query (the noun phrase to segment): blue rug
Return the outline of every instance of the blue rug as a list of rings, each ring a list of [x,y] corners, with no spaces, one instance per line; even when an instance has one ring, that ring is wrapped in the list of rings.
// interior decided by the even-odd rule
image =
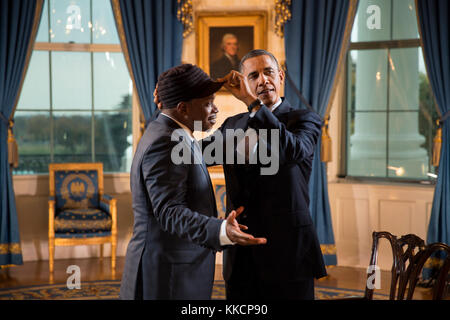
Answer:
[[[0,289],[0,300],[103,300],[114,300],[118,299],[120,286],[120,280],[106,280],[104,281],[99,281],[81,282],[81,289],[68,289],[66,284],[40,285],[14,288]],[[341,298],[351,296],[363,296],[364,292],[361,290],[357,290],[317,286],[315,288],[315,296],[316,300],[323,300]],[[225,299],[225,286],[223,280],[215,281],[212,296],[212,300],[221,300]],[[380,294],[374,294],[374,299],[388,299],[388,295]]]

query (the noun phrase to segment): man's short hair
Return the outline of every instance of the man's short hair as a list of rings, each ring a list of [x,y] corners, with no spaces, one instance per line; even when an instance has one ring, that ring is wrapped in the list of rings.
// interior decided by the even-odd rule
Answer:
[[[226,33],[222,38],[221,46],[223,47],[225,43],[226,40],[230,38],[232,38],[238,40],[236,36],[234,34],[230,33]]]
[[[261,49],[254,49],[247,53],[241,60],[239,66],[239,71],[242,72],[243,67],[243,63],[248,59],[259,56],[265,55],[269,56],[276,65],[278,70],[280,69],[278,62],[278,61],[273,54],[265,50]]]

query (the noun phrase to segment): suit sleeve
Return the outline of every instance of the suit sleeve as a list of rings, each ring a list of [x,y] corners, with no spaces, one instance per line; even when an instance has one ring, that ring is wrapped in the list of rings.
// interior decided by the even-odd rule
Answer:
[[[273,129],[278,130],[279,136],[279,153],[280,163],[289,162],[299,162],[314,155],[315,148],[321,132],[322,121],[320,117],[312,111],[304,110],[297,110],[289,112],[289,118],[286,124],[282,123],[266,106],[262,106],[256,113],[254,117],[249,120],[249,126],[256,130],[263,129]],[[270,143],[267,145],[270,147]]]
[[[146,186],[153,208],[155,217],[163,230],[197,244],[211,249],[220,250],[220,239],[219,241],[220,228],[222,220],[212,217],[208,217],[192,210],[188,208],[187,199],[187,195],[189,168],[189,164],[174,164],[171,158],[171,152],[177,141],[170,141],[170,137],[163,137],[159,140],[154,142],[147,151],[143,159],[142,166],[142,172]]]

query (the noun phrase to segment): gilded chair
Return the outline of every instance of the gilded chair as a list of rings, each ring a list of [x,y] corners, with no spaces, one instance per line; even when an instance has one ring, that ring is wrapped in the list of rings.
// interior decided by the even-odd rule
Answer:
[[[103,244],[111,242],[111,266],[114,273],[116,261],[117,233],[117,211],[115,199],[103,193],[103,163],[55,163],[49,165],[49,189],[50,193],[49,202],[49,264],[50,274],[54,269],[54,256],[55,246],[70,246],[99,244],[101,258],[103,255]]]

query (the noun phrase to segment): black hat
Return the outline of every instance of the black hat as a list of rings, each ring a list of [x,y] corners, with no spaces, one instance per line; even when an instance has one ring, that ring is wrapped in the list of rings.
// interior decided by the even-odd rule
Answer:
[[[167,70],[160,75],[158,81],[158,96],[164,108],[172,108],[182,101],[189,101],[193,99],[206,97],[218,91],[222,86],[224,82],[217,82],[212,80],[203,70],[196,66],[191,64],[183,64]]]

